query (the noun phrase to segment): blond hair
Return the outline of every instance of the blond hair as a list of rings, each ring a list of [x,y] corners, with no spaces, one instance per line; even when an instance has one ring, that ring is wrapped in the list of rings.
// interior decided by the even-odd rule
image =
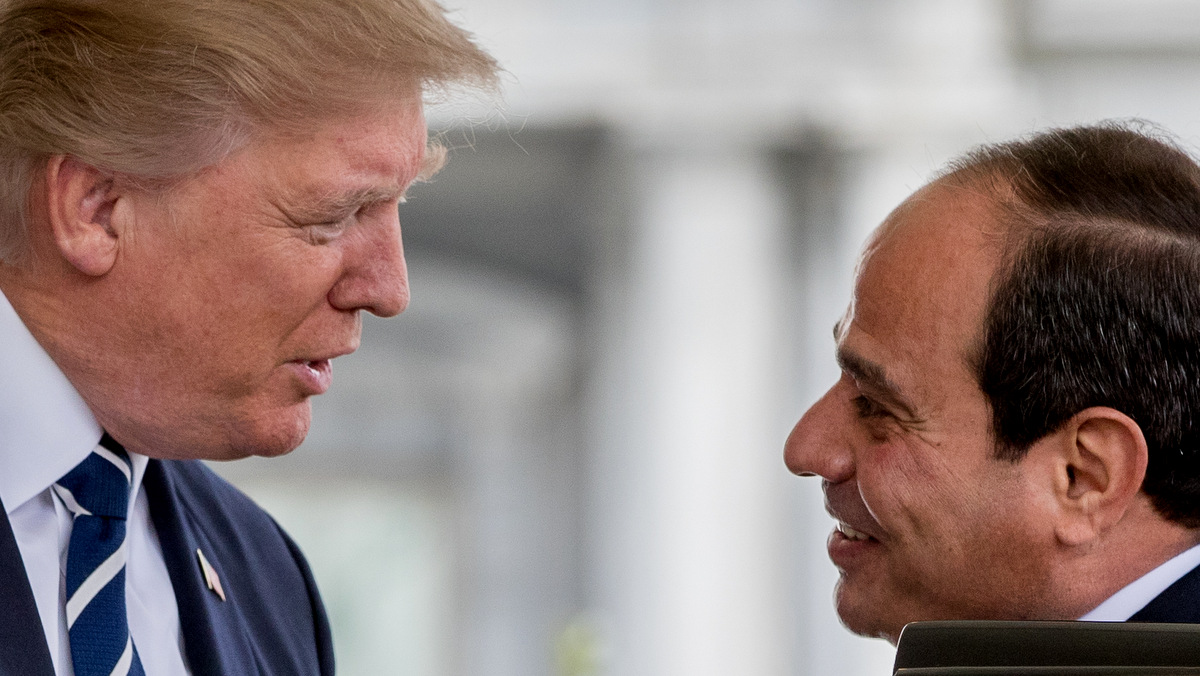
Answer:
[[[0,4],[0,261],[13,261],[27,250],[28,195],[35,176],[48,157],[66,153],[102,169],[144,181],[170,181],[216,163],[263,131],[300,128],[368,101],[437,91],[454,84],[494,88],[498,65],[431,0],[10,0]]]

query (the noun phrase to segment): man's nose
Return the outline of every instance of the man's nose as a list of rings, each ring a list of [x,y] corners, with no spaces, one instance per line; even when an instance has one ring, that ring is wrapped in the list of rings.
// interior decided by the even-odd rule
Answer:
[[[343,276],[330,291],[329,300],[334,307],[345,310],[365,310],[381,317],[391,317],[403,311],[409,303],[409,286],[398,214],[372,223],[363,223],[353,242],[347,244],[343,261]]]
[[[853,453],[848,443],[851,431],[847,427],[851,422],[846,415],[845,393],[841,392],[842,383],[834,385],[825,395],[808,409],[797,423],[785,442],[784,453],[785,462],[790,471],[801,476],[820,476],[831,482],[835,483],[851,478],[854,472]]]

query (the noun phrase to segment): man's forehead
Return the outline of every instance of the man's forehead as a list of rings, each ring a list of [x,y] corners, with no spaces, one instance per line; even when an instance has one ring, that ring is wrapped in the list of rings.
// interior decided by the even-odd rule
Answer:
[[[924,362],[932,358],[964,360],[980,335],[992,278],[1000,257],[997,233],[1003,230],[991,198],[976,191],[938,182],[921,189],[894,211],[869,240],[860,263],[850,310],[839,324],[842,342],[852,327],[870,336],[877,350],[888,352],[887,359]]]
[[[400,196],[412,181],[429,176],[441,166],[442,153],[428,153],[428,139],[420,102],[402,102],[395,105],[363,113],[325,120],[303,133],[268,134],[250,148],[258,153],[262,160],[282,167],[280,179],[306,196],[319,201],[346,201],[352,192],[362,199],[381,199]]]
[[[989,184],[956,177],[947,177],[929,183],[914,192],[892,210],[868,240],[877,246],[901,236],[929,239],[949,238],[963,243],[972,242],[977,245],[990,244],[999,240],[1008,229],[1006,219],[1001,218],[1001,199]]]
[[[920,189],[894,210],[868,239],[859,266],[859,282],[868,281],[873,276],[883,276],[889,286],[900,283],[927,291],[959,292],[963,283],[988,282],[999,260],[1006,225],[998,216],[997,202],[988,194],[967,186],[939,181]]]

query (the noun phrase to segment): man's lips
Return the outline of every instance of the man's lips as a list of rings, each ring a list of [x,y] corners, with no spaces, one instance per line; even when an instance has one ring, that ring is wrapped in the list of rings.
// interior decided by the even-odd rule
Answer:
[[[286,365],[298,378],[306,395],[319,395],[325,393],[331,385],[332,379],[332,365],[330,359],[319,359],[315,360],[296,360],[290,361]]]
[[[827,540],[827,552],[834,565],[844,573],[856,568],[871,557],[878,555],[882,550],[883,544],[877,539],[866,532],[855,528],[840,519]]]
[[[331,345],[323,348],[315,347],[301,351],[293,352],[297,357],[291,361],[304,363],[305,362],[331,361],[336,358],[350,354],[356,351],[359,345],[359,338],[347,339],[339,345]]]
[[[834,565],[845,574],[871,561],[886,550],[881,538],[884,534],[861,496],[856,481],[848,481],[833,483],[827,481],[823,484],[826,511],[835,519],[836,524],[827,541],[827,551]]]
[[[311,396],[323,394],[329,389],[332,383],[332,359],[354,352],[359,343],[356,338],[338,348],[319,351],[314,350],[286,363],[286,365],[300,381],[304,396]]]

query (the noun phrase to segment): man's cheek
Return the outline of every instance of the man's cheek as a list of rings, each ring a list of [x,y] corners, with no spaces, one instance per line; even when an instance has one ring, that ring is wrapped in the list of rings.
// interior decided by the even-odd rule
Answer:
[[[858,480],[861,497],[872,517],[889,531],[907,524],[906,530],[912,530],[914,525],[919,525],[919,507],[925,499],[925,494],[938,484],[938,479],[915,456],[911,447],[899,440],[872,445],[869,452],[869,462],[861,463],[858,468]]]

